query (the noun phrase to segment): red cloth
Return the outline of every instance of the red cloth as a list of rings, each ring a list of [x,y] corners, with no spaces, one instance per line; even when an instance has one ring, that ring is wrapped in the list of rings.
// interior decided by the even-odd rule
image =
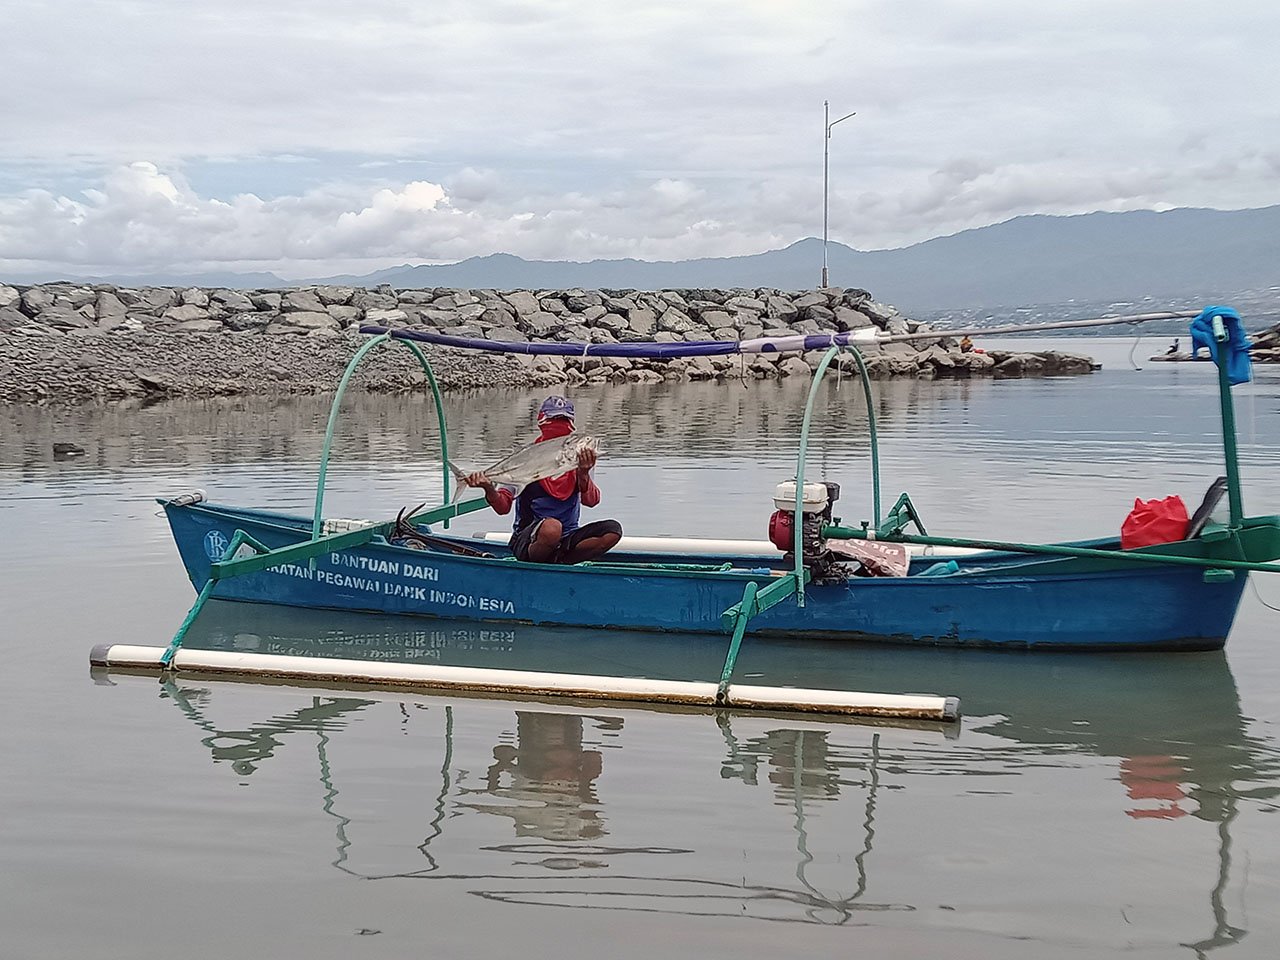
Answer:
[[[1121,537],[1121,548],[1126,549],[1178,541],[1185,538],[1189,522],[1189,518],[1185,504],[1179,496],[1171,496],[1158,500],[1144,501],[1136,498],[1134,507],[1122,524]]]
[[[559,500],[568,500],[578,489],[576,470],[572,470],[558,476],[544,479],[540,482],[547,493]],[[540,435],[534,442],[538,443],[568,435],[574,430],[573,422],[565,418],[559,417],[539,422]]]

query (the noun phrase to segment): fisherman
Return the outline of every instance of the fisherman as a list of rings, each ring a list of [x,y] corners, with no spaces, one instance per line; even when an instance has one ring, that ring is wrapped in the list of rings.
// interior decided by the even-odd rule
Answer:
[[[598,457],[594,449],[584,448],[579,452],[576,468],[561,475],[536,481],[518,492],[515,487],[496,484],[481,471],[466,476],[468,486],[484,489],[486,502],[500,515],[506,515],[515,505],[515,516],[510,546],[515,559],[534,562],[571,564],[598,558],[618,544],[623,529],[617,521],[610,519],[579,525],[580,506],[596,507],[602,494],[590,475]],[[540,434],[535,443],[566,436],[574,431],[574,404],[564,396],[549,396],[541,405],[536,419]]]
[[[959,346],[961,352],[965,353],[972,352],[974,348],[972,341],[968,335],[964,335],[961,340]]]

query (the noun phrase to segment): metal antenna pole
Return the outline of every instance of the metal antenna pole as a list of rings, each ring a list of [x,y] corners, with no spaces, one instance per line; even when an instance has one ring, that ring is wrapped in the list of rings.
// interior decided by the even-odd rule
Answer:
[[[828,204],[830,124],[829,119],[829,101],[824,99],[824,135],[823,168],[823,260],[821,278],[821,288],[826,288],[828,284],[828,261],[827,256],[828,234]]]
[[[824,135],[823,168],[823,257],[821,280],[821,287],[825,288],[829,285],[828,258],[829,186],[829,144],[832,128],[840,122],[856,115],[856,112],[852,112],[833,121],[829,120],[829,101],[824,100]]]

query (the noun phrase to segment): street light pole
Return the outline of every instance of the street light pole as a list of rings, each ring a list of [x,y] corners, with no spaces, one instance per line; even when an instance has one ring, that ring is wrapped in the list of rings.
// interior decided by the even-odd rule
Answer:
[[[856,115],[856,110],[834,121],[829,120],[829,101],[824,99],[824,145],[823,168],[823,260],[821,282],[823,288],[828,287],[828,262],[827,258],[828,236],[829,156],[829,143],[832,128],[840,122]]]

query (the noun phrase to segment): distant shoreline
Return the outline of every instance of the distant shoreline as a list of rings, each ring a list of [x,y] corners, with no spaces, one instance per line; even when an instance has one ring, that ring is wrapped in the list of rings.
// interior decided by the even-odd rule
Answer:
[[[618,290],[495,291],[446,289],[402,290],[325,286],[279,290],[239,291],[222,288],[127,287],[60,283],[28,286],[0,285],[0,402],[77,402],[139,398],[321,393],[334,389],[347,362],[365,337],[357,332],[361,324],[406,327],[500,341],[548,340],[583,343],[743,339],[872,328],[893,333],[927,332],[931,329],[855,288],[786,292],[771,289],[634,291]],[[653,383],[669,379],[721,380],[808,376],[819,355],[762,354],[657,360],[619,358],[515,356],[431,348],[433,366],[443,390],[617,382]],[[1011,377],[1089,373],[1091,358],[1058,352],[962,351],[959,342],[940,331],[936,339],[861,347],[872,378]],[[359,370],[353,383],[366,390],[392,392],[419,388],[425,378],[409,351],[391,349]]]

